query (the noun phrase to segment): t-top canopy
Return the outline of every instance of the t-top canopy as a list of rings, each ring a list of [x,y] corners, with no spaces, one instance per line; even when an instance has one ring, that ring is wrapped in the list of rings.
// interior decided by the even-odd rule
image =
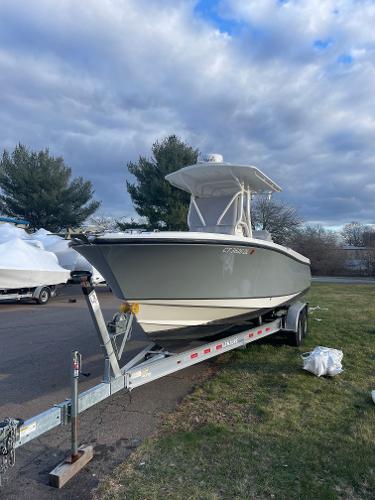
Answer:
[[[166,180],[176,187],[188,192],[194,196],[201,197],[212,197],[230,195],[234,195],[240,190],[243,184],[245,189],[249,189],[253,192],[259,193],[268,192],[278,192],[282,189],[255,166],[242,165],[238,165],[222,162],[206,162],[204,161],[181,169],[166,176]]]

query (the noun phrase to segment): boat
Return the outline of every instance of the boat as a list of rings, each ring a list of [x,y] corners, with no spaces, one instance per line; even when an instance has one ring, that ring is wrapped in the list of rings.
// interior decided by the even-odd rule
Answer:
[[[42,228],[34,233],[30,236],[36,240],[34,241],[41,243],[44,249],[55,254],[61,267],[70,271],[69,282],[80,282],[82,277],[89,276],[91,282],[95,284],[104,283],[104,279],[98,271],[81,255],[77,253],[74,249],[69,246],[69,241],[60,236]]]
[[[52,253],[44,250],[40,243],[29,239],[13,238],[0,244],[0,292],[3,294],[11,290],[28,289],[45,286],[55,285],[67,282],[70,276],[70,272],[58,265],[57,257]]]
[[[256,166],[225,163],[221,155],[213,154],[193,165],[185,167],[166,176],[170,184],[189,193],[190,202],[187,220],[189,231],[170,231],[131,233],[124,232],[93,235],[73,241],[74,248],[99,270],[117,297],[129,303],[145,333],[157,344],[164,346],[168,343],[207,339],[249,324],[269,312],[288,305],[295,301],[309,289],[311,278],[309,259],[287,247],[274,243],[268,231],[253,231],[251,221],[251,199],[256,193],[269,195],[282,189]]]

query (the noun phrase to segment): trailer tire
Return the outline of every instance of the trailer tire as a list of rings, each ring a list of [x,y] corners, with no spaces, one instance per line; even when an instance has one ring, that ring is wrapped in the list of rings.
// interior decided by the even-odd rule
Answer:
[[[306,313],[303,309],[299,315],[297,326],[297,331],[290,332],[289,336],[290,344],[291,345],[295,347],[298,347],[302,345],[304,337],[306,334],[307,322]]]
[[[303,335],[304,337],[308,336],[309,332],[309,324],[308,311],[308,307],[306,306],[307,307],[303,310],[304,318],[304,330]]]
[[[35,299],[37,303],[42,305],[47,304],[51,296],[51,292],[49,288],[47,287],[43,287],[40,291],[38,297]]]

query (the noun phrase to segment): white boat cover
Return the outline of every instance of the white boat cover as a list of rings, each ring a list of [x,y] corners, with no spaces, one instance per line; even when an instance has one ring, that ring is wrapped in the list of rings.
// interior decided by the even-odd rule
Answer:
[[[41,286],[54,285],[67,282],[70,277],[70,272],[59,265],[57,258],[53,253],[45,250],[29,243],[27,239],[13,238],[7,241],[0,243],[0,289],[8,289],[31,288]]]
[[[10,223],[0,224],[0,289],[31,288],[36,286],[51,285],[68,282],[71,271],[90,272],[95,283],[105,282],[101,274],[82,256],[72,248],[67,240],[44,229],[40,229],[36,232],[30,235],[24,229],[18,228]]]
[[[15,238],[19,238],[25,240],[30,238],[29,234],[23,229],[17,227],[12,224],[8,223],[2,223],[4,224],[0,224],[0,243],[2,243],[10,240]]]
[[[278,192],[282,189],[255,166],[237,165],[227,163],[199,162],[198,163],[181,169],[166,176],[166,180],[174,186],[187,192],[195,196],[204,198],[221,196],[229,196],[234,195],[240,190],[242,185],[253,192],[257,193],[270,192]]]
[[[77,252],[73,248],[69,247],[69,241],[44,229],[40,229],[32,235],[33,239],[40,241],[47,250],[52,252],[56,255],[61,266],[72,271],[87,271],[91,272],[92,266]]]
[[[32,235],[32,238],[41,242],[46,250],[52,252],[56,255],[61,266],[71,271],[86,272],[90,272],[94,277],[94,282],[103,282],[105,281],[101,274],[81,255],[75,250],[69,246],[69,241],[44,229],[40,229]]]

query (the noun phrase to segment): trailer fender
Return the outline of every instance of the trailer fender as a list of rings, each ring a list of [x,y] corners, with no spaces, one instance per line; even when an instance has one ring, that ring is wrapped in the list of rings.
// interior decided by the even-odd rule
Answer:
[[[41,292],[43,288],[46,288],[43,286],[39,286],[37,287],[33,290],[33,294],[32,298],[37,299],[39,297],[40,293]]]
[[[298,301],[291,305],[288,310],[285,321],[285,325],[284,329],[287,331],[297,332],[298,327],[298,323],[301,312],[305,310],[307,314],[308,303]]]
[[[46,286],[40,286],[35,289],[35,290],[33,294],[33,299],[39,304],[46,304],[49,300],[52,295],[50,287]]]

